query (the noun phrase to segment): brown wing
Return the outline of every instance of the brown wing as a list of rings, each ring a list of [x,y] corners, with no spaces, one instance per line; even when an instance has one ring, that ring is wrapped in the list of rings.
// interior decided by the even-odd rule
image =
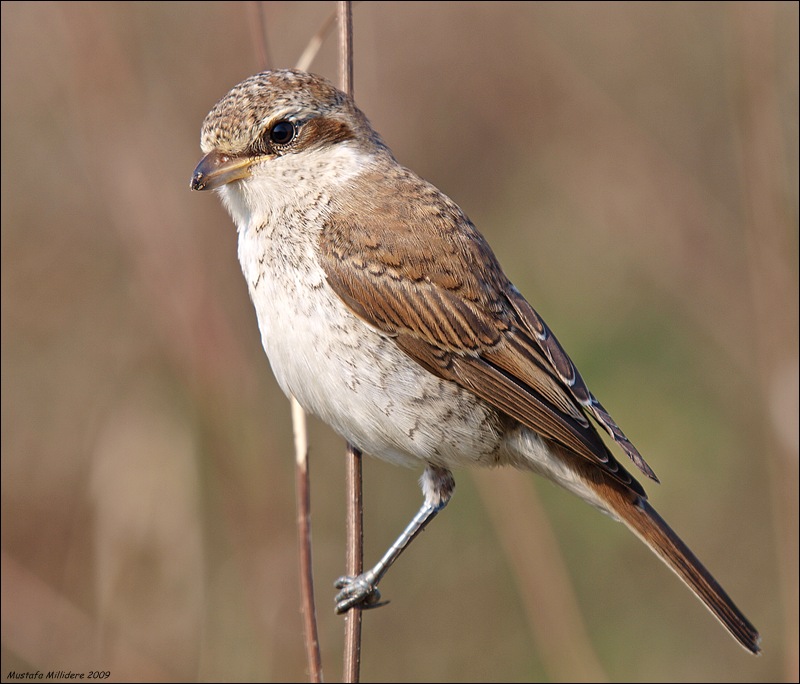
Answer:
[[[359,317],[395,338],[399,347],[433,374],[459,384],[524,425],[596,464],[623,484],[644,495],[642,488],[615,460],[586,416],[586,410],[603,426],[647,475],[656,479],[652,471],[590,392],[565,352],[539,316],[505,277],[489,246],[456,205],[431,186],[405,171],[393,181],[406,186],[400,189],[382,178],[360,177],[358,184],[349,188],[360,204],[359,217],[370,216],[368,225],[344,204],[337,203],[320,237],[321,262],[330,286]],[[413,204],[399,198],[415,196]]]

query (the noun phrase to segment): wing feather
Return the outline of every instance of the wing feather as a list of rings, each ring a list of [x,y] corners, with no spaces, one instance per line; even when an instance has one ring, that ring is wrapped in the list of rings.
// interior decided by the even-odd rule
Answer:
[[[350,206],[334,206],[320,235],[320,258],[329,285],[355,314],[391,337],[408,356],[437,376],[453,381],[520,423],[596,465],[621,483],[643,496],[643,489],[612,456],[587,416],[593,417],[647,476],[657,480],[652,470],[587,387],[568,355],[538,314],[507,279],[487,243],[456,205],[408,171],[396,181],[413,185],[403,191],[390,191],[386,180],[365,178],[351,189],[370,188],[359,198],[372,210],[355,215]],[[418,196],[419,202],[403,204],[399,197]],[[362,217],[366,215],[381,225],[366,225]]]

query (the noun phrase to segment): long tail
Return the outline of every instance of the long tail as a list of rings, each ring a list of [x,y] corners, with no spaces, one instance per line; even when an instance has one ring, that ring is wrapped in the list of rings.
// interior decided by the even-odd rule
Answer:
[[[757,655],[761,650],[759,633],[738,608],[715,579],[694,554],[645,499],[623,489],[616,482],[606,481],[593,483],[593,488],[622,522],[632,531],[677,574],[744,648]]]

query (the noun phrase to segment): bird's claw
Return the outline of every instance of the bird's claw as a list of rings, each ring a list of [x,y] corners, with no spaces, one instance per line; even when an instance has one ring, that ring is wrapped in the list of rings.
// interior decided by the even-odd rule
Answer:
[[[337,614],[342,614],[354,607],[358,607],[362,609],[371,609],[386,605],[390,601],[381,601],[381,595],[374,581],[366,573],[356,576],[343,576],[337,579],[333,586],[341,590],[335,597],[336,605],[335,610]]]

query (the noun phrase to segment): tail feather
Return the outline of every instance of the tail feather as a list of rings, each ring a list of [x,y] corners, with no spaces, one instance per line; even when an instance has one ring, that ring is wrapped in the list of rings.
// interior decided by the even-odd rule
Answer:
[[[616,483],[605,482],[598,485],[597,490],[614,514],[677,574],[744,648],[754,654],[760,654],[760,634],[743,614],[720,585],[694,554],[645,499],[620,490]]]

